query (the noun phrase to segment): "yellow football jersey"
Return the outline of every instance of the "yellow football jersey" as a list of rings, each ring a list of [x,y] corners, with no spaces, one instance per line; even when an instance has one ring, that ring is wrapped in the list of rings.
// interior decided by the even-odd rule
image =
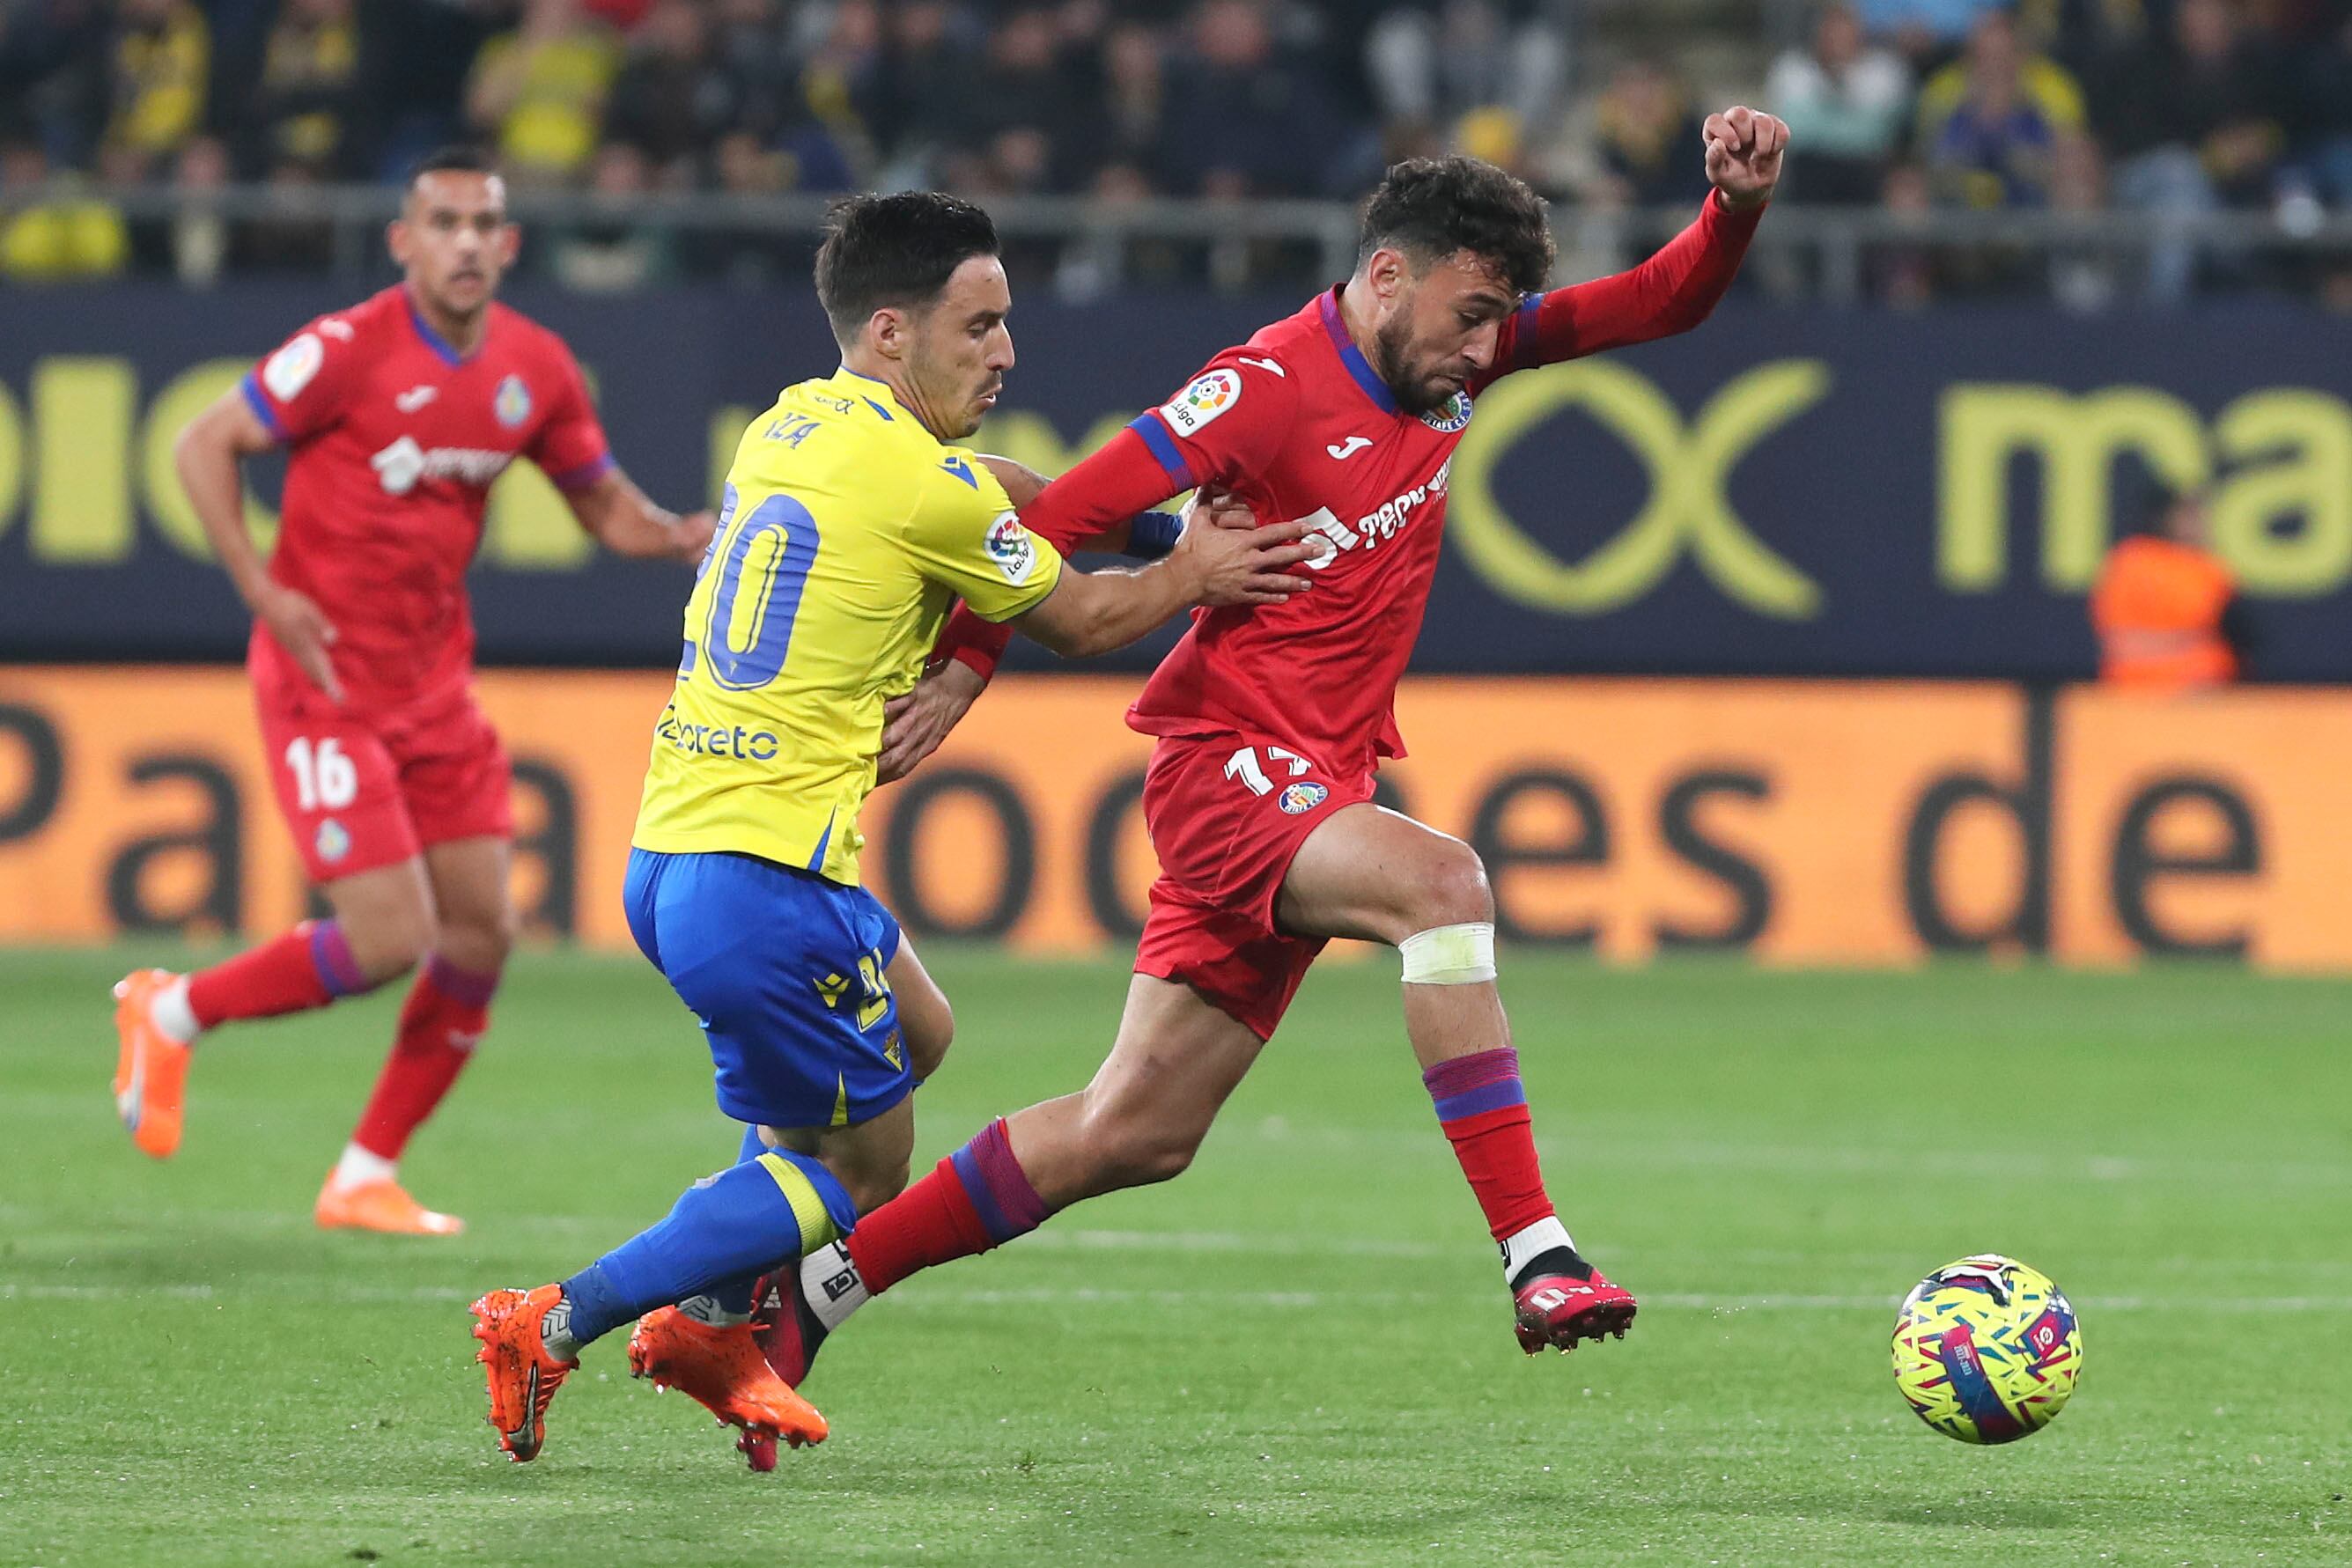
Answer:
[[[716,534],[686,609],[684,656],[670,702],[658,720],[634,843],[651,852],[743,852],[851,885],[858,881],[858,809],[874,786],[885,699],[911,690],[956,599],[994,621],[1034,608],[1057,584],[1063,561],[1050,545],[1023,528],[1001,484],[968,450],[943,445],[877,381],[846,371],[787,388],[739,443]]]

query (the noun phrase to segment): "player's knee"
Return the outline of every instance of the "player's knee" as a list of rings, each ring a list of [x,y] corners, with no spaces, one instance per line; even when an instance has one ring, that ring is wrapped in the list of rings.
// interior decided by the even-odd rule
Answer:
[[[1466,844],[1449,839],[1412,880],[1405,934],[1436,927],[1465,924],[1492,924],[1496,916],[1492,888],[1480,857]]]
[[[519,918],[510,907],[502,905],[498,909],[440,921],[435,934],[435,947],[447,961],[468,973],[494,975],[503,967],[517,939]]]
[[[1086,1130],[1086,1145],[1095,1191],[1108,1191],[1170,1181],[1188,1168],[1200,1144],[1201,1134],[1165,1122],[1114,1113],[1088,1115]]]
[[[859,1217],[869,1214],[904,1191],[911,1176],[909,1163],[902,1158],[894,1165],[867,1166],[835,1172]]]
[[[438,931],[430,909],[421,908],[384,913],[360,922],[341,921],[342,932],[353,958],[371,987],[383,985],[410,972],[435,948]]]

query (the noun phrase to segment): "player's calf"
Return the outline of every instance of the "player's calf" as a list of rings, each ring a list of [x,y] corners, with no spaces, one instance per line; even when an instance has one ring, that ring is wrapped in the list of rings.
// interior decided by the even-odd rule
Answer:
[[[1529,1354],[1551,1345],[1566,1351],[1583,1340],[1622,1334],[1634,1317],[1634,1298],[1605,1279],[1579,1255],[1545,1190],[1516,1049],[1504,1045],[1439,1060],[1423,1074],[1436,1113],[1501,1250],[1507,1281],[1514,1295],[1517,1336]],[[1480,988],[1491,997],[1496,974],[1491,925],[1465,923],[1414,933],[1400,944],[1408,998],[1418,988]]]

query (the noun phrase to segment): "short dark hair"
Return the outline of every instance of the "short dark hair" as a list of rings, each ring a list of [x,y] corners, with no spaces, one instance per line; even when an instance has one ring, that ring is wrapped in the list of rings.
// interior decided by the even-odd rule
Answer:
[[[1423,267],[1465,251],[1494,266],[1510,288],[1520,294],[1535,293],[1547,283],[1557,254],[1544,201],[1524,181],[1484,161],[1459,154],[1437,159],[1412,159],[1392,165],[1364,206],[1360,263],[1380,248],[1400,249]]]
[[[815,261],[815,289],[838,340],[846,345],[877,310],[890,307],[920,307],[935,302],[958,267],[975,256],[996,256],[1000,248],[993,223],[983,210],[967,201],[938,193],[905,192],[883,195],[856,195],[837,202],[828,212],[824,240]]]
[[[416,161],[409,171],[406,184],[410,189],[425,175],[439,172],[499,173],[498,166],[492,156],[479,147],[464,144],[452,144],[436,149]]]

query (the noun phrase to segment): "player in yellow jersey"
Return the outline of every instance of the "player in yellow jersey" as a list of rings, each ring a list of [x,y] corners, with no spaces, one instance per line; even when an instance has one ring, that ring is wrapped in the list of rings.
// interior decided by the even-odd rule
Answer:
[[[955,601],[1073,656],[1125,646],[1191,604],[1273,602],[1307,588],[1303,524],[1262,528],[1153,525],[1169,552],[1140,570],[1079,574],[1020,525],[1008,479],[1029,499],[1034,476],[949,444],[973,434],[1013,366],[1008,288],[987,214],[946,195],[856,197],[836,208],[816,265],[817,290],[844,351],[838,373],[787,388],[740,444],[718,527],[687,609],[681,671],[658,723],[625,890],[632,932],[706,1030],[721,1107],[747,1128],[740,1163],[694,1186],[663,1221],[559,1284],[488,1293],[473,1305],[500,1445],[517,1461],[539,1452],[545,1408],[585,1343],[646,1313],[628,1347],[634,1371],[686,1389],[741,1434],[756,1469],[773,1464],[774,1441],[821,1441],[825,1424],[766,1364],[749,1327],[754,1280],[835,1238],[905,1186],[913,1143],[912,1088],[947,1049],[952,1015],[887,910],[859,884],[859,807],[875,785],[886,702],[911,690]]]

